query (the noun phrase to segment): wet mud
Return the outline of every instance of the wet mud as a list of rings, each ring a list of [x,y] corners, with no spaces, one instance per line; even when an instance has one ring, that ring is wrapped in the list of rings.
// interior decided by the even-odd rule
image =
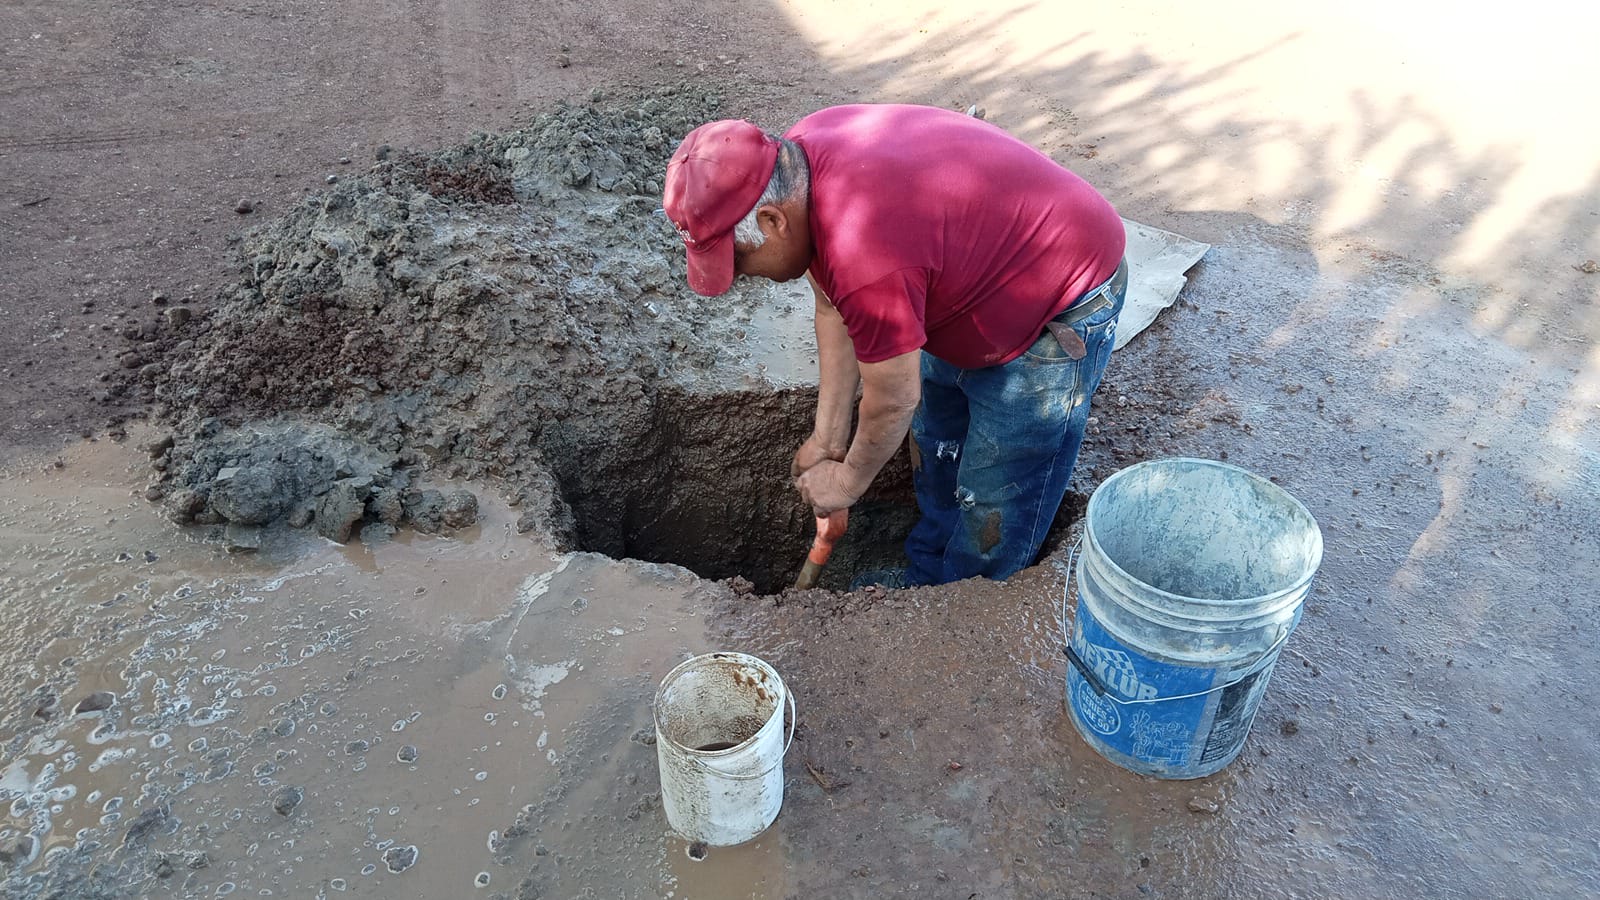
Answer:
[[[176,529],[131,490],[141,461],[127,448],[105,443],[42,475],[13,479],[0,503],[7,559],[31,561],[4,570],[8,620],[24,637],[8,649],[7,743],[0,788],[9,811],[0,829],[8,854],[7,896],[427,896],[536,896],[575,883],[603,883],[615,870],[637,873],[615,896],[658,897],[672,890],[669,837],[661,825],[649,702],[661,672],[706,646],[695,603],[701,582],[682,568],[618,563],[596,554],[564,553],[515,531],[516,512],[502,503],[487,504],[481,521],[448,537],[404,533],[392,540],[338,544],[280,525],[253,555],[233,554],[199,528]]]

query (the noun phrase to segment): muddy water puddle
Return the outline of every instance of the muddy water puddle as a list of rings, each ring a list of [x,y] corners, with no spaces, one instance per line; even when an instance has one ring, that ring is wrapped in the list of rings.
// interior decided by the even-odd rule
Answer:
[[[203,528],[179,529],[138,496],[145,462],[129,443],[84,445],[42,470],[35,464],[0,483],[0,611],[9,639],[0,657],[7,671],[0,780],[0,846],[18,857],[7,886],[23,897],[66,886],[76,896],[480,896],[782,897],[785,866],[781,828],[740,848],[713,848],[704,862],[691,861],[661,813],[650,707],[658,679],[689,654],[709,650],[695,597],[700,581],[683,569],[556,552],[512,527],[517,513],[480,489],[480,524],[445,538],[404,533],[387,542],[341,546],[301,532],[274,532],[257,554],[230,553]]]

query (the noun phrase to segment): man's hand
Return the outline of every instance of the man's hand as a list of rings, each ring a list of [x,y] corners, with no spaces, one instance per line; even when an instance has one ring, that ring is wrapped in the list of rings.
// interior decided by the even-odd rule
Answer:
[[[920,396],[920,350],[914,350],[881,362],[859,364],[864,389],[860,406],[860,419],[855,435],[844,461],[823,460],[801,472],[796,479],[796,486],[803,499],[820,516],[851,506],[864,494],[885,463],[898,449],[905,437]]]
[[[800,447],[795,454],[791,468],[791,476],[797,478],[804,473],[824,461],[842,462],[846,458],[847,447],[830,447],[814,432]]]
[[[796,478],[796,486],[804,502],[810,505],[818,517],[852,506],[866,490],[872,479],[861,480],[855,469],[839,461],[824,460],[808,468]]]

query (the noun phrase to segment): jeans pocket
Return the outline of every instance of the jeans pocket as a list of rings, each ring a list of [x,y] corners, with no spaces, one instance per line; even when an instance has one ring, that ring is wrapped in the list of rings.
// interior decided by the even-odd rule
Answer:
[[[1023,354],[1029,361],[1051,365],[1072,363],[1076,362],[1061,345],[1059,341],[1047,328],[1041,335]],[[1073,330],[1083,337],[1083,328],[1074,324]]]
[[[1084,361],[1083,376],[1088,386],[1087,393],[1093,394],[1098,388],[1115,344],[1117,320],[1120,316],[1120,309],[1104,321],[1092,324],[1087,329],[1086,344],[1089,351]]]
[[[1120,316],[1120,310],[1110,316],[1103,321],[1096,322],[1092,320],[1085,326],[1085,342],[1089,347],[1093,356],[1093,351],[1103,343],[1108,346],[1114,342],[1117,321]]]

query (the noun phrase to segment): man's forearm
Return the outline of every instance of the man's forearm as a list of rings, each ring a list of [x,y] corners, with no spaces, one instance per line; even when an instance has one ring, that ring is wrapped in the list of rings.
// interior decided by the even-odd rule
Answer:
[[[920,351],[914,351],[886,361],[862,366],[864,387],[860,405],[860,415],[855,436],[844,463],[862,488],[871,483],[883,466],[899,449],[909,428],[920,397]]]
[[[815,430],[816,437],[828,448],[843,451],[849,446],[851,421],[860,374],[851,340],[842,319],[823,294],[816,290],[816,332],[819,360],[819,390]]]

